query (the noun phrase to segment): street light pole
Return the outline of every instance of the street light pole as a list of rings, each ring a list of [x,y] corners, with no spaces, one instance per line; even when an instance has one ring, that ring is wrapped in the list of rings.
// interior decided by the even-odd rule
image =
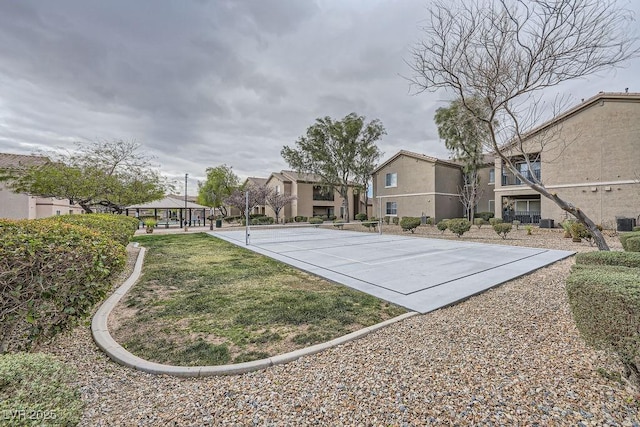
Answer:
[[[185,176],[185,185],[184,204],[185,208],[184,217],[184,232],[188,231],[187,220],[187,193],[188,177],[188,173],[186,173]]]

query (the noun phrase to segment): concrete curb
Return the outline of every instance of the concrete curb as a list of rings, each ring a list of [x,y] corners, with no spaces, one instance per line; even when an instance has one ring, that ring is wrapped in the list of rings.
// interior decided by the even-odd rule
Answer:
[[[392,324],[417,315],[417,312],[410,312],[332,340],[330,341],[269,358],[230,365],[185,367],[161,364],[144,360],[130,353],[115,341],[108,331],[108,317],[117,304],[127,293],[137,281],[141,273],[144,258],[146,251],[142,246],[132,274],[101,306],[93,317],[91,327],[93,337],[98,347],[108,355],[115,362],[134,369],[153,374],[163,374],[181,377],[198,377],[240,374],[263,369],[276,365],[290,362],[304,356],[311,355],[336,346],[361,338],[372,332]]]

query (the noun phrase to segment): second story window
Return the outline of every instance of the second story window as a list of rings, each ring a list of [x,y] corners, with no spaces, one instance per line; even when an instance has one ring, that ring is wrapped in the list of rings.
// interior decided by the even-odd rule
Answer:
[[[320,201],[334,201],[334,191],[332,191],[332,189],[322,186],[313,186],[313,200]]]
[[[397,173],[387,173],[385,177],[385,187],[397,187]]]
[[[489,172],[489,182],[490,184],[495,183],[495,170],[493,167]]]

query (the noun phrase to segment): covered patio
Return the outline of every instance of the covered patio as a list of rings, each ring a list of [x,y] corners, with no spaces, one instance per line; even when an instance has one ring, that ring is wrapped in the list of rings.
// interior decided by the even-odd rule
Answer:
[[[133,216],[141,220],[141,225],[145,218],[151,217],[156,219],[158,227],[164,226],[166,228],[173,226],[177,227],[192,226],[206,226],[208,222],[207,218],[213,214],[213,208],[186,201],[172,197],[166,197],[163,199],[137,205],[132,205],[125,208],[125,214],[128,216]]]

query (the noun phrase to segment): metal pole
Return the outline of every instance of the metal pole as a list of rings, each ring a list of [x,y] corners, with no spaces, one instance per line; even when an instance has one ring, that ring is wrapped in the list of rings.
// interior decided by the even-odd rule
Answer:
[[[245,202],[246,200],[245,213],[246,233],[246,245],[249,245],[250,241],[250,236],[249,215],[249,192],[248,190],[245,194]]]
[[[185,208],[184,219],[184,232],[188,231],[187,220],[187,193],[188,177],[188,173],[186,173],[185,176],[185,185],[184,204]]]
[[[382,227],[383,223],[382,212],[382,197],[380,196],[378,196],[379,208],[379,219],[378,217],[379,225],[379,234],[382,235]]]

